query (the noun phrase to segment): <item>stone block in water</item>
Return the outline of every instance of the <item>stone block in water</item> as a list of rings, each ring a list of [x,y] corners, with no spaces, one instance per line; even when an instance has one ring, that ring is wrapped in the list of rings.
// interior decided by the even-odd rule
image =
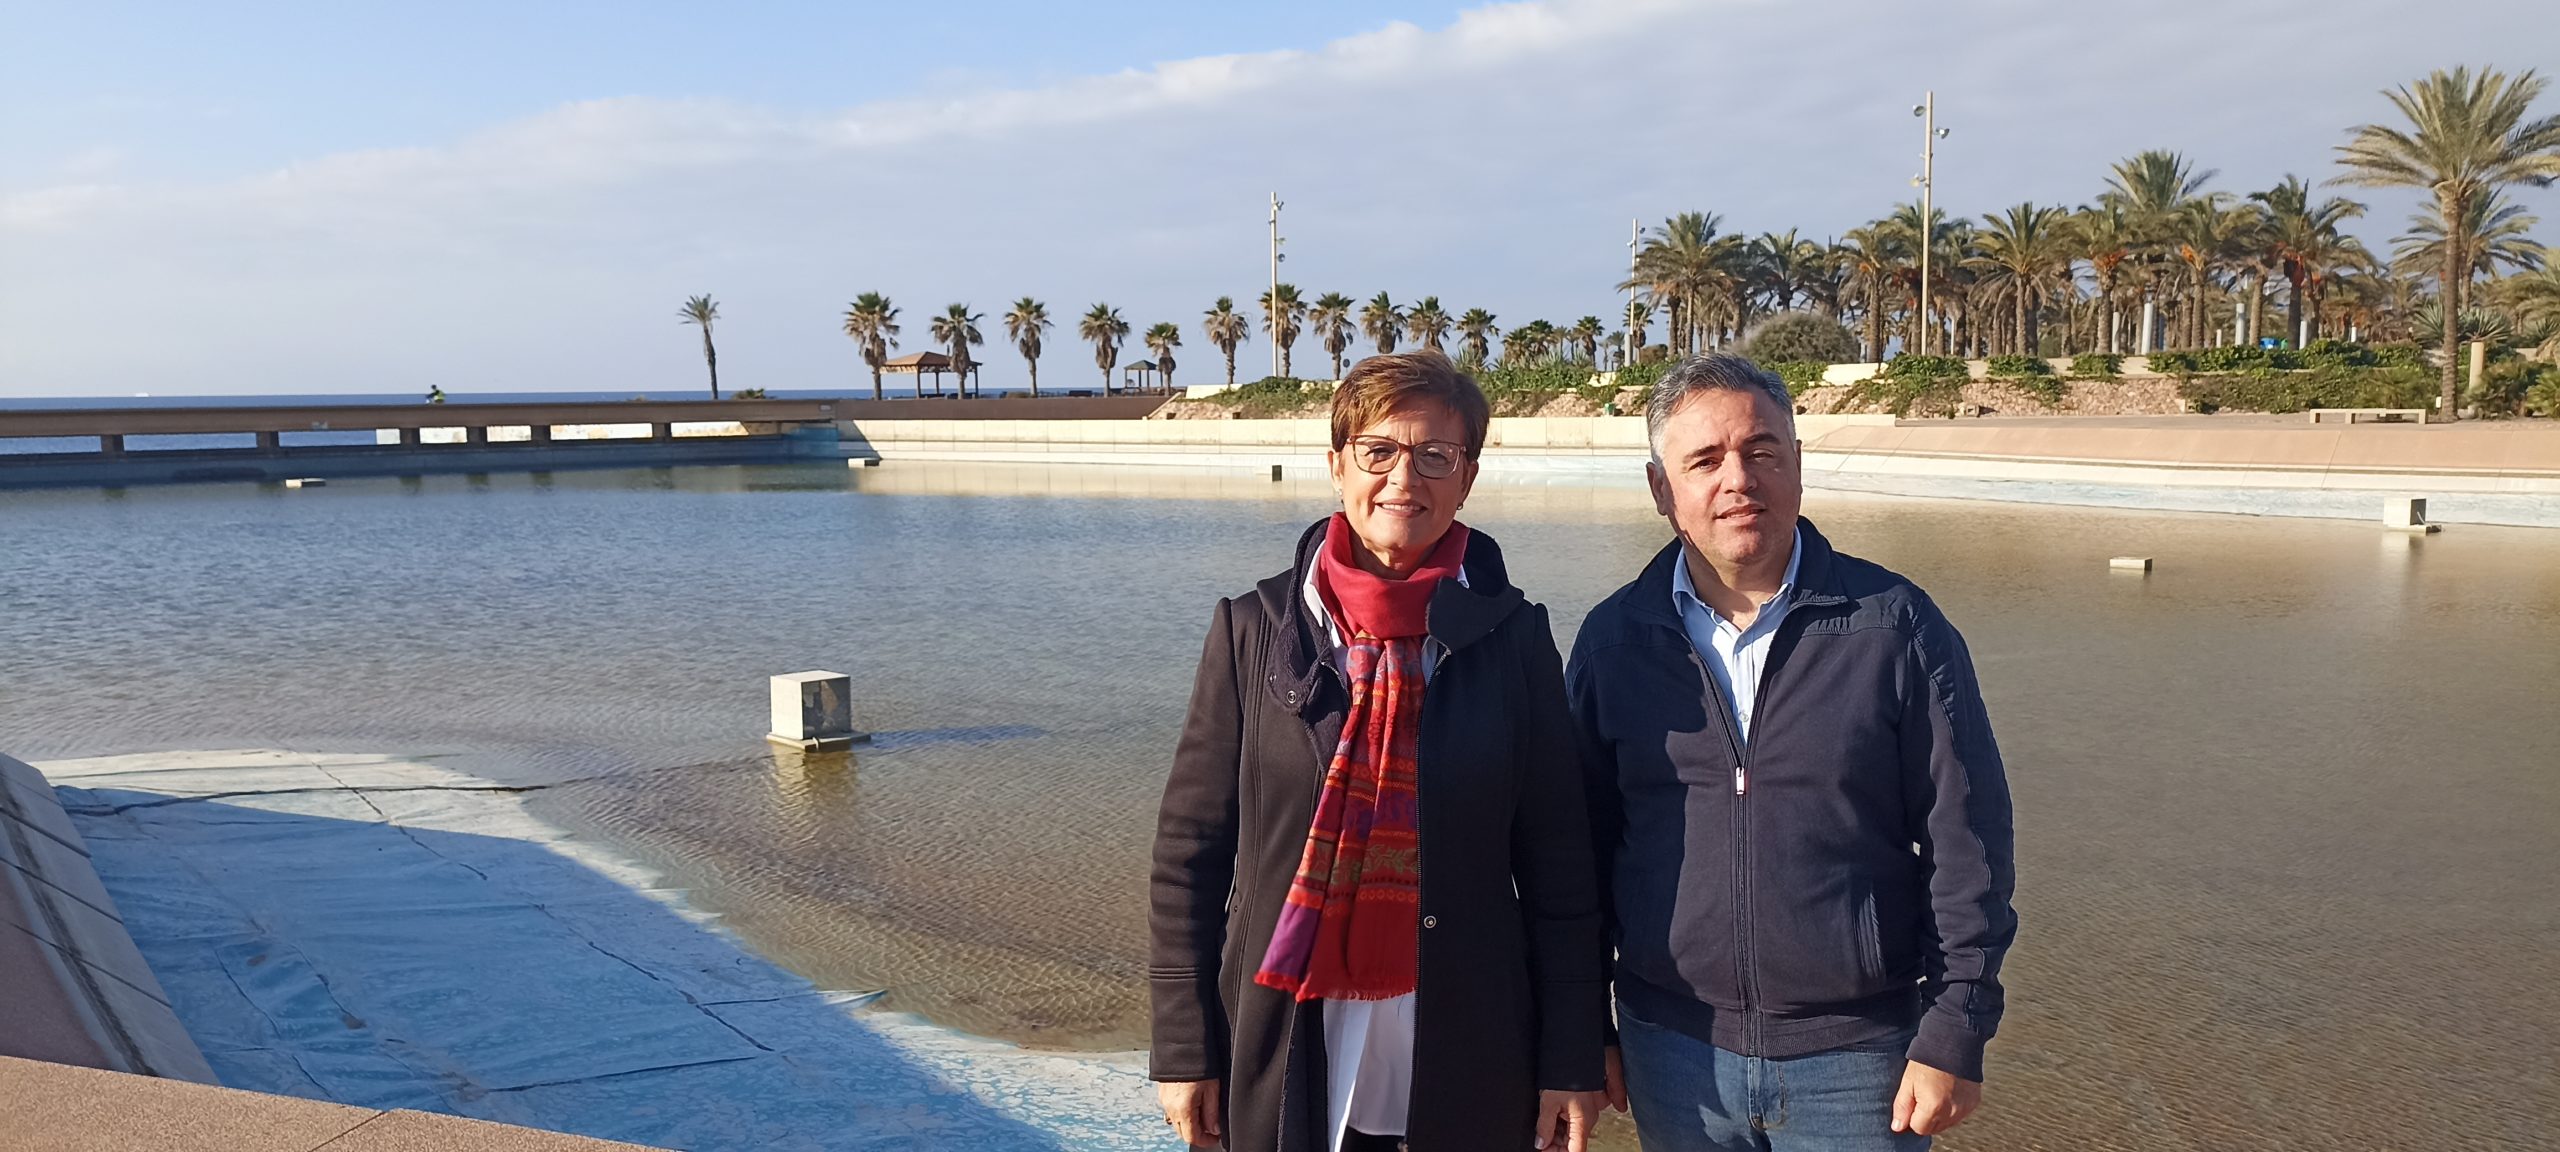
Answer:
[[[853,728],[849,675],[821,670],[774,676],[770,678],[772,728],[767,738],[774,743],[805,750],[841,749],[868,737]]]

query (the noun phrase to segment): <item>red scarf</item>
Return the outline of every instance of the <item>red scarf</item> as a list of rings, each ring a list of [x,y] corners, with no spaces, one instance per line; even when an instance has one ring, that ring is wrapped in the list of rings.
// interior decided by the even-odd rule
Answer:
[[[1416,988],[1420,905],[1417,739],[1425,687],[1422,658],[1429,600],[1442,580],[1457,577],[1470,533],[1454,523],[1421,566],[1400,581],[1375,576],[1355,564],[1347,519],[1333,516],[1314,570],[1316,588],[1344,641],[1344,670],[1350,697],[1341,738],[1327,769],[1302,859],[1256,981],[1294,994],[1296,999],[1383,1000],[1411,993]]]

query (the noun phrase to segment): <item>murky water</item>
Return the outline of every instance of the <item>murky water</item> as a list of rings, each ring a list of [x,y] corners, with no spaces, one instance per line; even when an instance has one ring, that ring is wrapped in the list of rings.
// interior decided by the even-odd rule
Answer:
[[[764,952],[830,986],[889,989],[888,1002],[972,1030],[1062,1046],[1132,1046],[1143,1033],[1143,871],[1156,798],[1211,603],[1279,567],[1297,528],[1329,507],[1321,481],[1133,470],[810,465],[337,482],[313,491],[231,486],[0,493],[0,748],[23,758],[230,745],[430,753],[459,768],[543,788],[540,808],[660,865]],[[1808,510],[1843,547],[1912,574],[1965,629],[1979,662],[2017,796],[2023,926],[1985,1111],[1949,1148],[2531,1147],[2546,1144],[2560,1109],[2560,532],[2471,528],[2415,540],[2351,523],[2129,513],[1816,495]],[[1637,489],[1519,484],[1480,489],[1468,518],[1504,541],[1520,583],[1555,609],[1560,641],[1665,538]],[[779,757],[763,743],[765,675],[822,666],[854,675],[859,721],[883,735],[853,756]],[[2108,572],[2108,555],[2156,556],[2149,578]]]

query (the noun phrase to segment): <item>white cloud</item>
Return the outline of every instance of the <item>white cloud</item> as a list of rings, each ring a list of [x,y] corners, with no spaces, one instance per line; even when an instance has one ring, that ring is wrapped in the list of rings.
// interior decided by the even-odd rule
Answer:
[[[1940,203],[1971,214],[2023,199],[2076,202],[2093,195],[2107,162],[2145,147],[2179,147],[2243,190],[2292,171],[2319,177],[2345,127],[2388,112],[2376,91],[2458,61],[2395,31],[2406,17],[2376,0],[2325,6],[2316,69],[2273,47],[2304,34],[2300,6],[2261,0],[2123,8],[1958,0],[1919,11],[1893,0],[1803,3],[1560,0],[1478,8],[1442,29],[1395,24],[1316,49],[1209,57],[1044,85],[814,112],[708,101],[603,99],[560,107],[441,145],[329,155],[221,184],[118,185],[107,161],[0,200],[0,395],[116,393],[597,389],[661,393],[693,388],[700,366],[672,311],[683,295],[709,290],[723,299],[722,376],[742,386],[821,387],[851,382],[858,367],[835,319],[852,294],[883,289],[917,318],[959,298],[990,314],[1027,292],[1065,315],[1107,298],[1134,322],[1193,321],[1214,295],[1254,296],[1263,280],[1263,197],[1275,188],[1289,201],[1290,278],[1313,290],[1424,295],[1518,319],[1611,314],[1628,217],[1712,208],[1734,228],[1836,234],[1902,198],[1918,140],[1906,107],[1931,85],[1954,132],[1941,157]],[[2525,0],[2480,0],[2438,17],[2506,29],[2505,43],[2550,42],[2560,18]],[[1073,382],[1092,368],[1072,339],[1053,336],[1045,380]],[[1017,369],[998,351],[991,381]]]

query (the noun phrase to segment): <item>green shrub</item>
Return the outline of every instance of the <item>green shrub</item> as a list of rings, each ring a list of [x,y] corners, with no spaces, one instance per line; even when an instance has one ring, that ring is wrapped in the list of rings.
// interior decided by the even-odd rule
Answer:
[[[2083,379],[2114,379],[2120,374],[2123,356],[2105,353],[2086,353],[2073,356],[2069,375]]]
[[[1598,406],[1611,401],[1617,388],[1592,386],[1593,369],[1586,363],[1553,360],[1517,366],[1500,364],[1479,368],[1471,372],[1497,415],[1530,415],[1559,395],[1578,394]]]
[[[2372,345],[2370,351],[2375,355],[2375,363],[2380,366],[2406,368],[2426,369],[2432,366],[2426,351],[2416,344],[2407,342]]]
[[[2544,417],[2560,417],[2560,373],[2548,373],[2527,389],[2521,406],[2531,414]]]
[[[1798,361],[1763,362],[1762,367],[1775,374],[1787,385],[1791,392],[1819,386],[1830,362]]]
[[[1287,377],[1269,376],[1213,395],[1211,401],[1237,410],[1239,416],[1249,418],[1270,418],[1296,415],[1318,398],[1307,392],[1308,385],[1316,382]]]
[[[1649,389],[1668,372],[1670,365],[1667,360],[1652,360],[1619,369],[1614,376],[1614,388],[1620,390],[1632,388]]]
[[[2547,381],[2560,380],[2560,366],[2533,363],[2511,354],[2491,359],[2477,386],[2469,386],[2464,395],[2466,402],[2484,415],[2514,415],[2527,410],[2535,388]]]
[[[2051,375],[2051,366],[2045,359],[2022,355],[1999,355],[1987,358],[1987,369],[1990,376],[2005,378]]]
[[[1792,362],[1828,364],[1859,361],[1862,357],[1859,341],[1842,322],[1811,312],[1784,312],[1767,319],[1753,329],[1739,347],[1740,354],[1765,367]]]
[[[2422,369],[2327,367],[2299,371],[2243,374],[2196,374],[2180,380],[2178,393],[2195,411],[2210,412],[2226,409],[2270,413],[2294,413],[2317,407],[2384,407],[2421,408],[2430,406],[2438,385]]]
[[[1951,377],[1961,381],[1969,376],[1969,370],[1963,360],[1952,357],[1905,353],[1893,357],[1880,375],[1906,379],[1941,379]]]
[[[759,387],[738,390],[732,393],[730,398],[737,400],[760,400],[768,398],[767,390]]]
[[[1951,415],[1968,379],[1961,362],[1941,357],[1916,357],[1907,355],[1898,359],[1885,371],[1851,385],[1838,411],[1854,411],[1871,405],[1880,406],[1896,417],[1910,416],[1916,408],[1922,415]],[[1957,366],[1957,372],[1896,372],[1892,369],[1908,359],[1951,362]]]

